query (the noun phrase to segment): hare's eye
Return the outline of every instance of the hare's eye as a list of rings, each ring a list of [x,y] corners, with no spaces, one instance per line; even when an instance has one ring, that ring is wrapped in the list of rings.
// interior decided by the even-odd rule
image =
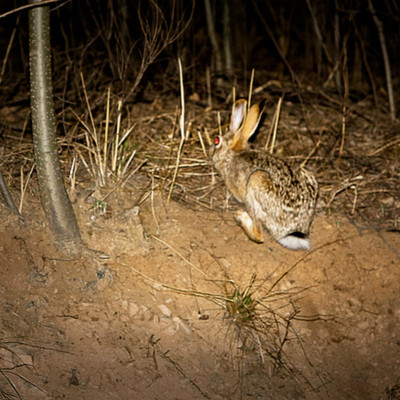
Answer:
[[[214,144],[216,148],[220,147],[220,146],[222,142],[222,138],[220,136],[216,136],[218,137],[215,137],[214,142]]]

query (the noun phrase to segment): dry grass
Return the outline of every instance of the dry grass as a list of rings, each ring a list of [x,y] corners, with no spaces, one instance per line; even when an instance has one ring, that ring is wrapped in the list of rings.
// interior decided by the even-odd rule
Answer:
[[[174,176],[180,144],[178,98],[167,100],[155,97],[150,105],[142,104],[125,105],[121,110],[120,100],[107,89],[100,94],[88,96],[85,90],[86,108],[80,111],[72,108],[64,110],[63,120],[67,128],[66,136],[60,138],[62,164],[66,173],[67,186],[78,191],[83,187],[95,185],[100,201],[116,190],[128,190],[143,194],[152,190],[171,191],[172,199],[196,208],[218,209],[227,205],[226,192],[210,164],[207,155],[210,138],[217,132],[219,111],[223,124],[229,120],[230,105],[221,105],[219,109],[208,109],[189,102],[187,106],[185,131],[186,135],[180,156],[176,178]],[[298,97],[298,90],[285,88],[275,140],[274,153],[298,165],[303,164],[314,171],[320,184],[319,212],[344,214],[360,227],[399,230],[400,174],[399,148],[400,142],[397,133],[397,123],[389,122],[386,115],[377,110],[372,114],[371,105],[366,99],[345,108],[339,107],[340,99],[321,95],[320,91],[307,88]],[[33,152],[28,129],[18,136],[6,128],[3,134],[0,166],[16,197],[19,188],[29,175],[33,164]],[[270,88],[269,93],[258,94],[257,97],[267,97],[269,109],[254,145],[261,147],[265,145],[272,121],[272,113],[279,99]],[[96,113],[92,108],[95,103]]]
[[[324,386],[324,379],[313,367],[302,345],[302,340],[295,327],[295,321],[303,321],[332,320],[333,316],[323,315],[315,315],[309,316],[303,315],[295,304],[307,288],[294,287],[290,289],[280,289],[280,284],[306,257],[301,258],[275,278],[257,279],[256,275],[251,276],[248,283],[243,287],[232,279],[227,271],[215,255],[209,253],[210,257],[220,270],[221,276],[218,280],[215,273],[211,276],[205,272],[201,267],[194,264],[168,243],[152,235],[152,239],[162,244],[164,248],[168,248],[168,253],[172,252],[184,261],[190,271],[192,288],[180,288],[154,279],[130,265],[119,264],[136,274],[156,289],[162,288],[178,294],[202,299],[212,303],[223,316],[223,323],[221,327],[225,337],[226,349],[233,371],[238,374],[236,391],[240,393],[243,387],[243,370],[250,355],[255,356],[262,367],[268,372],[269,376],[291,375],[300,385],[315,389],[313,384],[292,361],[291,355],[301,353],[304,360],[313,372],[312,381],[318,382],[318,386]],[[202,314],[199,307],[198,319],[208,319],[208,314]],[[215,290],[197,290],[196,287],[213,288]]]
[[[28,347],[30,346],[16,339],[0,339],[0,400],[8,400],[17,398],[22,399],[19,391],[19,387],[21,383],[29,385],[37,389],[44,394],[47,393],[27,376],[29,376],[29,370],[33,368],[32,357],[19,349],[19,347],[24,346]]]
[[[137,205],[149,198],[156,191],[161,191],[166,199],[170,192],[172,199],[195,209],[204,208],[215,211],[235,206],[209,162],[207,154],[210,138],[217,133],[219,113],[223,124],[229,120],[230,105],[222,105],[217,109],[210,109],[188,102],[183,147],[179,126],[178,98],[171,99],[153,98],[151,103],[126,104],[122,108],[120,100],[108,87],[102,93],[89,95],[82,85],[85,106],[80,110],[75,106],[64,110],[62,116],[66,135],[59,138],[60,156],[65,173],[66,183],[71,194],[90,191],[94,207],[106,209],[109,196],[122,190],[133,193]],[[399,141],[396,123],[389,122],[384,113],[370,114],[371,104],[366,101],[353,104],[345,108],[339,106],[339,99],[322,96],[319,91],[306,88],[299,97],[297,90],[288,87],[273,121],[272,114],[282,96],[273,92],[259,93],[257,97],[266,97],[271,110],[265,118],[255,144],[262,147],[268,142],[273,129],[273,153],[298,165],[303,164],[314,171],[320,184],[319,212],[344,215],[362,229],[399,229],[400,181]],[[225,315],[228,342],[234,358],[238,360],[239,382],[242,369],[241,363],[249,352],[256,354],[261,363],[269,366],[271,374],[282,370],[308,383],[291,362],[285,350],[288,343],[297,342],[301,346],[301,340],[293,327],[293,321],[303,318],[296,307],[295,298],[302,291],[282,292],[276,291],[276,282],[258,281],[254,275],[244,287],[227,278],[222,284],[220,281],[214,294],[172,287],[153,281],[154,285],[161,285],[178,293],[204,298],[218,305]],[[37,190],[33,171],[34,159],[29,129],[24,125],[22,133],[16,134],[11,127],[4,129],[1,144],[1,168],[15,198],[19,197],[22,208],[25,192]],[[7,398],[9,392],[0,390],[0,396]],[[6,384],[16,394],[13,384],[8,380]],[[8,377],[4,369],[0,369],[1,376]],[[140,275],[150,282],[152,277]]]

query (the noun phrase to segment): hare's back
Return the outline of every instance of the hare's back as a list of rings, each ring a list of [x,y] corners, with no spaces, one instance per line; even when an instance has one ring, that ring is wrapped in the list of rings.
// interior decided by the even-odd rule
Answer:
[[[308,233],[309,227],[313,218],[318,189],[314,176],[304,169],[296,170],[291,166],[282,160],[272,157],[264,157],[264,161],[262,164],[260,156],[254,159],[259,162],[255,163],[256,168],[249,178],[248,182],[247,191],[248,206],[257,217],[262,220],[264,224],[270,231],[274,237],[282,237],[286,234],[294,232]]]
[[[305,199],[316,197],[317,188],[317,184],[313,175],[303,168],[297,169],[293,167],[283,160],[275,157],[264,151],[250,150],[241,152],[240,157],[247,167],[246,169],[251,171],[250,179],[255,172],[262,171],[261,175],[257,175],[258,184],[262,185],[266,190],[271,191],[283,201],[289,203],[298,203]]]

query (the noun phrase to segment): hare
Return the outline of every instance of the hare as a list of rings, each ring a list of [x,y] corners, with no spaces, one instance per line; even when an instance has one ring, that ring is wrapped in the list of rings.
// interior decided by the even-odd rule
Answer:
[[[265,228],[274,239],[283,246],[293,250],[310,250],[309,231],[314,215],[318,193],[318,185],[314,176],[304,168],[294,169],[284,161],[271,155],[268,151],[250,148],[249,140],[257,129],[265,106],[265,101],[252,106],[247,113],[247,100],[239,99],[233,105],[229,129],[224,135],[216,137],[210,151],[211,159],[215,168],[225,183],[231,193],[240,205],[240,209],[236,212],[235,220],[244,230],[249,238],[254,241],[260,243],[264,243],[263,228]]]

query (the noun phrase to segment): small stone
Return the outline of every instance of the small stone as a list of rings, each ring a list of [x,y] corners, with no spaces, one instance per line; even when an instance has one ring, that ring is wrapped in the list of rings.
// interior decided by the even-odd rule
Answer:
[[[174,323],[169,325],[167,329],[165,331],[168,335],[172,335],[171,336],[175,334],[179,331],[180,326],[181,325],[175,322]]]
[[[130,303],[129,306],[128,313],[131,318],[135,317],[139,311],[139,307],[134,303]]]
[[[220,261],[224,268],[229,269],[231,268],[232,264],[226,259],[225,258],[221,258]]]
[[[182,319],[178,317],[174,317],[173,320],[173,322],[177,324],[181,327],[182,327],[186,334],[191,334],[191,332],[192,332],[190,328]]]
[[[19,353],[18,356],[18,358],[19,362],[25,365],[32,366],[33,364],[32,356],[31,356],[27,354],[23,354]]]
[[[360,321],[357,325],[359,329],[363,330],[367,330],[369,327],[369,322],[367,321]]]
[[[163,305],[159,305],[158,307],[165,316],[170,317],[171,317],[172,313],[167,306]]]

